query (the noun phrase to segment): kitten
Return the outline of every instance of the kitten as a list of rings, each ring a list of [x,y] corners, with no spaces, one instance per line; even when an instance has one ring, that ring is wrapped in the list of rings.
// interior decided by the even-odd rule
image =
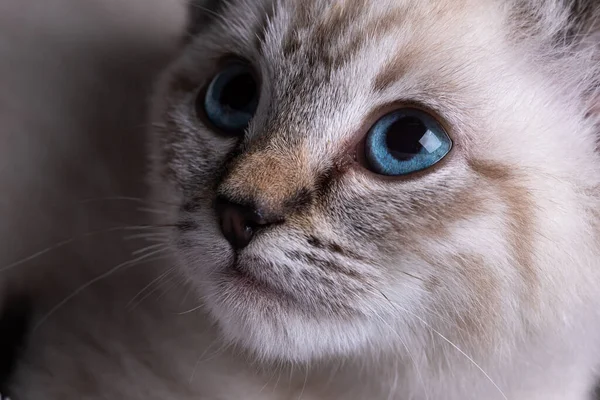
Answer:
[[[142,302],[132,314],[123,311],[135,285],[122,278],[97,283],[46,321],[33,335],[11,391],[19,399],[121,398],[126,399],[516,399],[590,399],[600,354],[600,243],[598,125],[598,21],[600,5],[592,1],[528,0],[377,0],[234,0],[191,4],[205,18],[193,27],[193,37],[159,82],[152,111],[150,203],[160,211],[157,221],[180,276],[201,304],[178,316],[173,311],[181,298],[172,290],[159,299]]]

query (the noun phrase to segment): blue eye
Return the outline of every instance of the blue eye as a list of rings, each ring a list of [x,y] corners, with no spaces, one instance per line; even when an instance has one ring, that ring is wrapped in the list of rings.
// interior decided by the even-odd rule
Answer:
[[[426,169],[434,165],[447,155],[452,146],[452,142],[440,124],[428,114],[415,109],[406,108],[395,111],[386,115],[377,121],[367,134],[365,149],[366,159],[369,167],[372,171],[382,175],[393,176],[405,175]]]
[[[243,135],[257,109],[259,97],[259,88],[252,70],[247,66],[241,63],[235,63],[228,66],[214,77],[207,88],[203,99],[198,99],[198,108],[202,107],[206,118],[217,128],[225,133],[232,135]]]

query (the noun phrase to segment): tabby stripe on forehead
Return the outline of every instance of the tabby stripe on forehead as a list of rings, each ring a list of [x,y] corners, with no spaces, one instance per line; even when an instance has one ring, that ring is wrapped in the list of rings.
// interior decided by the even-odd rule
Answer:
[[[314,30],[310,41],[314,50],[314,56],[330,70],[338,68],[346,63],[358,50],[365,36],[361,34],[358,38],[351,39],[351,45],[347,46],[343,49],[335,49],[341,53],[334,55],[327,51],[328,47],[335,48],[335,46],[331,46],[332,42],[341,38],[351,24],[356,23],[364,4],[363,0],[347,0],[348,3],[357,3],[350,5],[342,5],[337,1],[332,8]]]
[[[332,40],[339,39],[343,34],[352,24],[357,22],[361,14],[368,5],[364,0],[341,0],[334,3],[314,30],[311,41],[320,48],[324,49],[327,44]]]
[[[410,58],[406,54],[402,54],[393,58],[387,62],[375,78],[373,82],[373,88],[375,91],[382,92],[388,89],[401,79],[407,70],[408,64],[406,60]]]
[[[311,66],[318,64],[324,65],[326,69],[331,70],[339,68],[349,62],[360,50],[371,42],[376,42],[400,24],[405,14],[397,8],[390,9],[377,18],[371,19],[358,29],[351,36],[349,31],[361,21],[361,17],[372,4],[366,0],[340,0],[335,2],[320,15],[312,15],[308,12],[309,7],[298,6],[294,18],[283,40],[283,53],[285,57],[290,57],[300,52],[303,48],[307,50],[308,62]],[[310,31],[314,27],[307,38],[301,40],[300,36],[302,31]],[[336,46],[337,43],[343,43],[343,46]]]

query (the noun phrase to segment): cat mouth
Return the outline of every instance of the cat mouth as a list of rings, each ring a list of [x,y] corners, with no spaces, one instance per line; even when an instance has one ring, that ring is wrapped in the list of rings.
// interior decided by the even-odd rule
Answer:
[[[227,271],[227,279],[240,290],[249,291],[270,297],[276,297],[280,299],[290,297],[288,294],[273,285],[262,280],[254,274],[246,267],[237,260],[235,261]]]

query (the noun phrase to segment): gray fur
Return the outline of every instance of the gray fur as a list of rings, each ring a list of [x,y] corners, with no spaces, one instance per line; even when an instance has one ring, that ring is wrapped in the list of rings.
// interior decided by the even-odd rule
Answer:
[[[210,9],[211,19],[192,24],[193,39],[163,74],[154,97],[149,148],[151,204],[160,205],[156,223],[178,277],[192,311],[176,317],[170,312],[181,300],[179,290],[143,304],[131,316],[121,313],[135,280],[115,279],[89,292],[56,317],[38,337],[24,361],[15,387],[26,399],[48,399],[113,397],[146,400],[155,398],[342,399],[445,399],[586,400],[590,395],[600,351],[600,296],[597,289],[600,279],[600,158],[595,149],[598,112],[595,89],[598,77],[595,18],[599,8],[592,2],[467,0],[459,1],[367,0],[234,0]],[[360,165],[359,144],[373,122],[385,112],[408,104],[427,110],[445,126],[455,145],[450,155],[430,171],[399,179],[380,178]],[[195,113],[196,100],[226,57],[242,57],[253,66],[262,83],[259,109],[243,138],[226,138],[211,130]],[[223,237],[214,203],[219,196],[280,215],[281,222],[259,231],[247,248],[235,252]],[[291,376],[287,387],[273,378],[282,372]],[[221,349],[213,358],[201,356],[213,346]],[[59,345],[67,337],[69,349]]]

